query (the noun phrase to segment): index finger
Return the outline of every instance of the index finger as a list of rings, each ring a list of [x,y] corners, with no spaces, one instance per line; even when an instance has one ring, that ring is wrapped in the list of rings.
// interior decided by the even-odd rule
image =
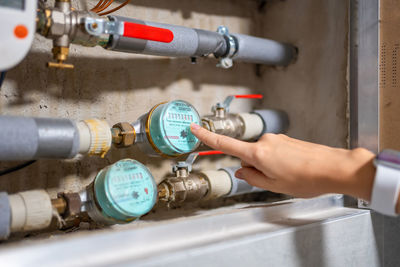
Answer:
[[[230,155],[235,156],[244,160],[251,162],[251,149],[254,144],[237,140],[233,138],[217,134],[209,131],[196,124],[192,123],[191,126],[191,131],[197,138],[210,147],[223,152]]]

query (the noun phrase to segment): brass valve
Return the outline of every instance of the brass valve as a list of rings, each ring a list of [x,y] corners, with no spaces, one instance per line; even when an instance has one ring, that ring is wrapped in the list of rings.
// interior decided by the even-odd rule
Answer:
[[[53,57],[57,62],[49,62],[48,61],[47,66],[51,68],[70,69],[73,69],[75,65],[63,63],[67,60],[67,59],[69,52],[69,47],[57,47],[57,46],[52,49]]]
[[[128,147],[134,144],[136,139],[136,133],[134,128],[130,123],[124,122],[119,123],[115,124],[111,130],[112,136],[112,141],[115,146],[119,148],[123,148]]]

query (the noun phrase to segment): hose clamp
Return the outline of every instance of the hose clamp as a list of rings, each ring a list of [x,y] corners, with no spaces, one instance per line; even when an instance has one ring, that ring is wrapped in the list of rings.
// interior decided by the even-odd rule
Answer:
[[[237,46],[237,42],[236,41],[232,35],[230,35],[229,30],[226,26],[219,26],[217,30],[217,32],[225,37],[227,41],[228,48],[228,52],[225,57],[221,58],[217,66],[226,69],[231,68],[233,65],[233,61],[232,59],[236,53],[238,48]]]

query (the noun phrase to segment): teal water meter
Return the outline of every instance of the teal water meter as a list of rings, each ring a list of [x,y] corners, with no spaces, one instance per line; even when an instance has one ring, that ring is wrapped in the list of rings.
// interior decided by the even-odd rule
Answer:
[[[146,166],[135,160],[129,159],[125,159],[119,161],[112,165],[101,170],[97,175],[94,181],[88,188],[88,196],[94,204],[88,211],[89,216],[96,221],[100,221],[106,224],[127,223],[138,218],[147,213],[152,209],[156,202],[157,198],[157,186],[154,178]]]
[[[190,131],[190,126],[192,122],[200,125],[201,119],[196,109],[188,102],[181,100],[177,100],[157,105],[150,110],[150,112],[142,116],[134,125],[137,135],[137,140],[139,147],[150,155],[155,155],[169,157],[175,157],[192,152],[199,146],[200,142]]]

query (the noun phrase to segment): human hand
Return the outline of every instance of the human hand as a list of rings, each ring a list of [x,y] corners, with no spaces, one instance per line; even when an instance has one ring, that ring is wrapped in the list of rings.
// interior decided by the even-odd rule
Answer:
[[[256,143],[250,143],[241,141],[207,131],[198,125],[192,123],[191,128],[193,134],[208,146],[241,159],[243,167],[236,172],[236,177],[246,180],[251,185],[275,192],[288,194],[298,197],[312,197],[328,193],[338,193],[351,195],[370,201],[375,170],[373,164],[374,154],[365,149],[360,148],[352,150],[340,149],[297,140],[284,135],[268,134],[263,135]]]

